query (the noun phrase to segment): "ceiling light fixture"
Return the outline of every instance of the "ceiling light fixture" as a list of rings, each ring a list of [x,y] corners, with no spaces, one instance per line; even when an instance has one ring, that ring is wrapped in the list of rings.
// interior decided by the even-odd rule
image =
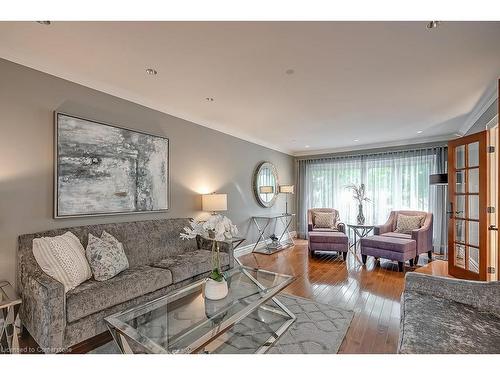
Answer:
[[[354,142],[359,142],[359,139],[354,139]]]
[[[294,74],[295,71],[292,69],[288,69],[284,72],[288,75],[290,75]]]
[[[205,97],[206,101],[210,102],[214,102],[214,98],[212,97],[206,97],[206,99]]]
[[[147,68],[146,71],[147,74],[150,75],[157,75],[158,73],[155,69],[149,68]]]
[[[422,134],[423,132],[424,131],[421,130],[417,131],[417,134]]]
[[[39,24],[44,25],[48,26],[46,25],[51,25],[51,21],[35,21]]]
[[[426,28],[429,29],[434,29],[438,27],[440,23],[440,21],[431,21],[427,24]]]
[[[309,148],[310,146],[309,145],[305,145],[305,148]]]

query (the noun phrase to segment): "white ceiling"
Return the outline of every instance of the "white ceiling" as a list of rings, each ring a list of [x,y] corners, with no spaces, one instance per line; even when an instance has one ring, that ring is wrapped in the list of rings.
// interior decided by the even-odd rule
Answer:
[[[0,22],[0,57],[100,90],[244,139],[295,155],[446,138],[464,128],[474,108],[500,75],[500,22],[444,22],[437,29],[427,30],[425,22],[54,22],[49,27],[33,22]],[[149,77],[144,71],[149,67],[156,69],[159,75]],[[286,74],[287,69],[293,69],[295,74]],[[208,102],[205,97],[214,97],[214,102]]]

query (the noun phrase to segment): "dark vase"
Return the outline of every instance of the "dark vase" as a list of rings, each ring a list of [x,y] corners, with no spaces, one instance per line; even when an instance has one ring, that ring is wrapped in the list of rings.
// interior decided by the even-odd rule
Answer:
[[[363,205],[361,204],[359,204],[358,207],[357,224],[360,225],[364,225],[365,223],[365,218],[363,212]]]

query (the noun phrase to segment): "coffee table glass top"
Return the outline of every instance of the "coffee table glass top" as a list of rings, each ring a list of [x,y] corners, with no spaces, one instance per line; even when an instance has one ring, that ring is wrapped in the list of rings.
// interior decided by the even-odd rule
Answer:
[[[256,353],[267,347],[296,319],[284,306],[272,298],[293,281],[294,277],[241,266],[237,266],[227,272],[227,278],[229,293],[226,298],[216,301],[206,299],[203,294],[204,280],[195,283],[165,296],[123,312],[109,316],[106,320],[116,340],[117,335],[124,337],[133,352],[158,353],[186,353],[197,352],[226,353],[241,352]]]

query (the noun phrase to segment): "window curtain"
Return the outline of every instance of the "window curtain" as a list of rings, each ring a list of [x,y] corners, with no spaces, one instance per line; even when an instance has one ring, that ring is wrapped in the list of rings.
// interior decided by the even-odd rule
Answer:
[[[345,223],[354,223],[359,209],[351,191],[345,187],[351,184],[365,184],[367,196],[371,201],[362,205],[366,222],[377,225],[385,223],[391,211],[403,209],[434,212],[434,242],[436,251],[443,253],[446,248],[446,218],[445,214],[446,186],[429,186],[429,174],[446,172],[446,146],[417,149],[315,159],[297,160],[298,212],[298,233],[301,238],[307,238],[307,209],[325,207],[338,209],[341,220]]]

